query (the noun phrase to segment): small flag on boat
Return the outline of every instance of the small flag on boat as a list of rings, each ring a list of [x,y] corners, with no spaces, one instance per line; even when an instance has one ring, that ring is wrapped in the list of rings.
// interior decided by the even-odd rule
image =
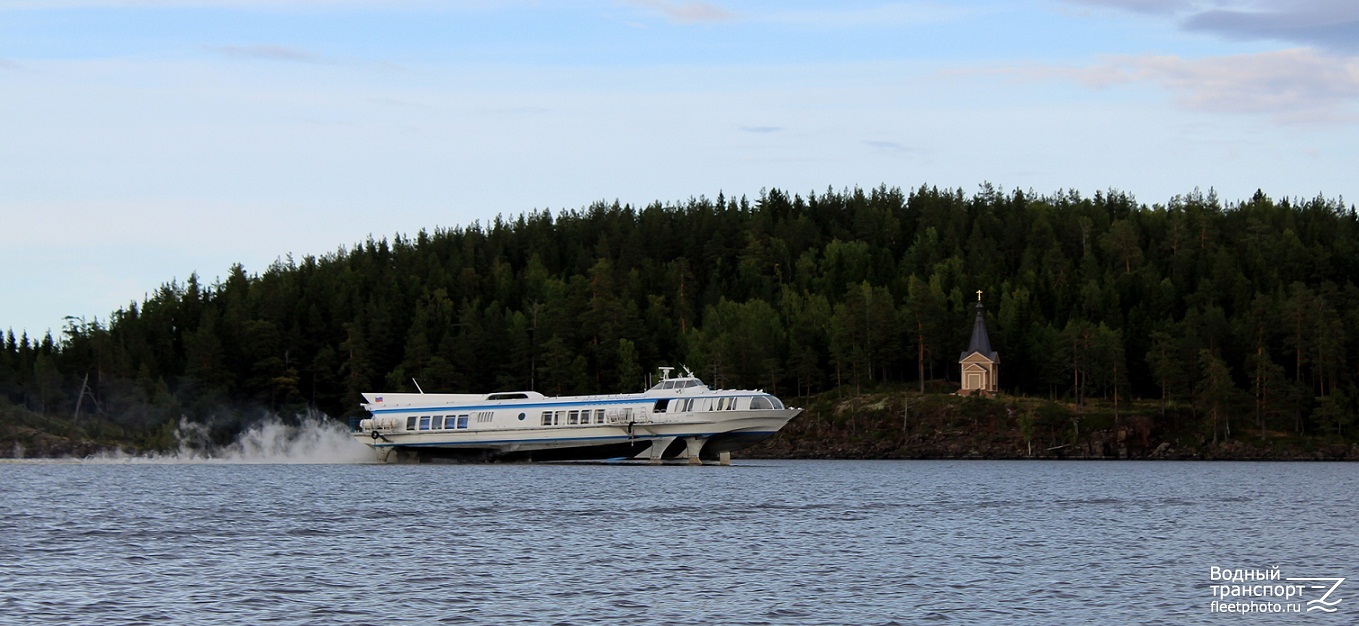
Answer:
[[[375,402],[377,403],[381,403],[383,402],[383,398],[382,396],[378,396],[375,398]]]

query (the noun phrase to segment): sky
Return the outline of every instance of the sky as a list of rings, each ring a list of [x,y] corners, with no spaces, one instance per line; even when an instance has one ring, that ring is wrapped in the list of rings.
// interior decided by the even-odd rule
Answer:
[[[1007,191],[1121,190],[1145,204],[1168,204],[1176,195],[1213,189],[1225,203],[1247,199],[1259,188],[1272,198],[1354,198],[1359,160],[1359,3],[1352,0],[969,0],[957,2],[689,0],[0,0],[0,329],[59,336],[67,317],[102,321],[174,279],[214,284],[236,263],[257,274],[282,257],[323,256],[365,240],[468,225],[537,210],[574,210],[601,201],[643,206],[704,196],[755,197],[770,187],[804,195],[855,188],[936,186],[974,192],[985,182]]]

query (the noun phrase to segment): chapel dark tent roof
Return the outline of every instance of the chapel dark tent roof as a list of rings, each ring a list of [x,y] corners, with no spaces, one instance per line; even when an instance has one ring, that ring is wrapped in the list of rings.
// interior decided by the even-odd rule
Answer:
[[[992,350],[984,319],[984,307],[980,301],[976,305],[976,316],[968,349],[960,355],[960,361],[973,353],[979,353],[993,361],[998,361],[997,354]]]

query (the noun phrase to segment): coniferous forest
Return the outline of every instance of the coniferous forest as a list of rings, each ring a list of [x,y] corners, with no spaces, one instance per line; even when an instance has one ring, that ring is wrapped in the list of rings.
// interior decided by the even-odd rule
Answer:
[[[100,320],[70,319],[58,337],[7,333],[0,354],[0,405],[100,424],[106,435],[147,445],[161,444],[182,417],[236,430],[261,409],[282,413],[313,409],[341,419],[359,413],[360,391],[434,390],[476,392],[530,388],[549,394],[636,391],[655,366],[686,364],[713,386],[767,389],[786,397],[891,386],[952,392],[981,290],[992,344],[1001,356],[1001,391],[1074,403],[1118,396],[1160,402],[1224,430],[1251,428],[1354,437],[1359,349],[1359,216],[1341,200],[1252,198],[1228,203],[1196,191],[1150,207],[1123,193],[1004,192],[984,184],[978,191],[882,188],[797,195],[771,189],[754,199],[717,197],[637,207],[600,203],[580,210],[503,216],[488,223],[369,241],[319,257],[286,258],[255,274],[237,264],[211,285],[192,275]]]

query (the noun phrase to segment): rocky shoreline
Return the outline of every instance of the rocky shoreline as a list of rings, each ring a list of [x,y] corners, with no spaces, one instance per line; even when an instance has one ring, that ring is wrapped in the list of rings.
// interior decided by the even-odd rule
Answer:
[[[1024,398],[962,398],[948,394],[912,395],[889,393],[855,395],[842,400],[813,400],[805,412],[772,438],[739,453],[741,457],[768,459],[953,459],[1136,460],[1359,461],[1359,442],[1326,435],[1300,435],[1290,432],[1247,430],[1229,438],[1222,434],[1216,442],[1204,425],[1185,415],[1160,416],[1156,405],[1142,405],[1115,417],[1104,404],[1088,407],[1086,412],[1062,403]],[[918,408],[906,412],[908,403]]]
[[[854,394],[832,392],[805,399],[806,411],[773,437],[735,455],[742,459],[863,459],[1126,460],[1359,461],[1359,442],[1330,434],[1300,435],[1291,432],[1237,427],[1235,436],[1214,438],[1211,429],[1181,413],[1161,414],[1155,404],[1134,405],[1111,414],[1108,406],[1097,404],[1079,408],[1058,402],[1025,398],[963,398],[947,394],[913,394],[898,392]],[[0,458],[83,458],[104,453],[150,453],[134,443],[87,436],[80,427],[54,418],[42,418],[31,413],[17,414],[12,406],[0,422]]]
[[[772,439],[738,453],[739,457],[755,459],[946,460],[1152,460],[1187,461],[1359,461],[1359,444],[1334,443],[1317,445],[1313,447],[1263,448],[1240,442],[1232,441],[1196,446],[1177,446],[1166,440],[1150,450],[1131,450],[1096,437],[1079,445],[1066,445],[1034,450],[1031,455],[1023,445],[988,446],[968,441],[946,441],[934,443],[917,443],[883,442],[879,444],[841,445],[825,442],[811,444],[788,439]]]

